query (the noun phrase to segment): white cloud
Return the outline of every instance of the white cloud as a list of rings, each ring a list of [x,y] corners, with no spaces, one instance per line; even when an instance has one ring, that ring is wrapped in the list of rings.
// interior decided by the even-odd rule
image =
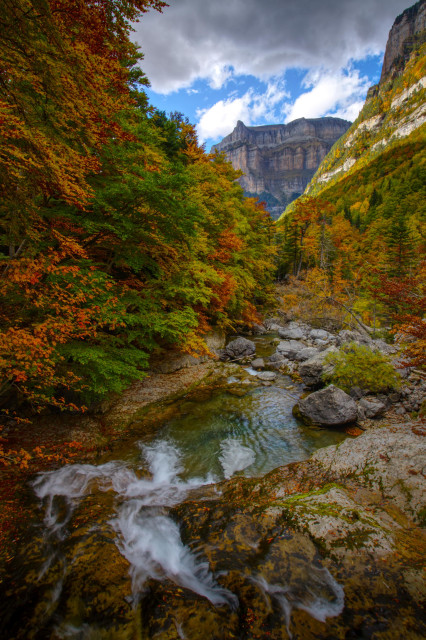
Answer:
[[[140,45],[145,57],[142,66],[156,92],[166,94],[182,88],[189,88],[196,79],[206,79],[213,88],[221,88],[229,79],[231,73],[253,75],[262,81],[281,74],[289,67],[338,69],[347,65],[350,59],[363,59],[368,53],[377,54],[384,49],[389,29],[397,15],[407,7],[407,0],[299,0],[217,0],[210,2],[203,0],[172,0],[162,14],[150,10],[135,27],[135,39]]]
[[[351,120],[355,119],[363,105],[365,95],[370,83],[368,78],[360,76],[359,71],[351,69],[345,70],[340,69],[336,71],[317,71],[309,73],[304,80],[304,86],[311,89],[301,94],[294,103],[285,105],[283,110],[286,115],[286,123],[301,117],[313,118],[331,115]]]
[[[272,122],[276,121],[277,117],[276,108],[287,95],[282,82],[275,81],[268,84],[265,93],[256,93],[251,89],[240,97],[231,97],[226,100],[220,100],[208,109],[198,110],[197,115],[199,119],[197,130],[200,141],[203,142],[208,139],[217,139],[231,133],[239,119],[247,125],[255,125],[260,119]]]
[[[197,125],[197,131],[200,141],[203,142],[208,139],[215,139],[223,137],[231,132],[239,119],[247,123],[251,121],[249,105],[250,101],[250,96],[248,92],[241,98],[237,98],[225,100],[221,100],[208,109],[199,111],[197,115],[201,118]]]
[[[232,76],[232,70],[229,66],[217,64],[213,66],[209,75],[210,76],[210,80],[209,84],[212,89],[219,89],[223,87],[226,83]]]

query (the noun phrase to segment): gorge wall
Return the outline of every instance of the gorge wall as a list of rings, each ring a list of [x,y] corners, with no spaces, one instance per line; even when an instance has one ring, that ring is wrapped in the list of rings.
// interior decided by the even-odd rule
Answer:
[[[305,191],[309,195],[321,195],[322,198],[330,200],[329,189],[352,176],[358,175],[358,181],[362,180],[366,167],[389,163],[389,157],[396,157],[399,153],[406,157],[409,147],[424,146],[426,137],[426,0],[421,0],[397,17],[390,31],[385,53],[380,82],[369,89],[364,106],[355,122],[340,139],[331,152],[325,157],[313,179]],[[391,170],[383,170],[384,175]],[[386,159],[381,161],[381,156]]]
[[[426,4],[425,0],[421,0],[414,5],[406,10],[400,15],[396,19],[389,34],[383,64],[381,76],[381,84],[388,78],[390,74],[397,75],[404,67],[416,45],[424,42],[424,36],[426,25]]]
[[[352,123],[345,120],[331,117],[313,119],[302,118],[286,124],[249,127],[239,120],[234,131],[213,147],[212,151],[224,152],[235,169],[241,170],[244,174],[239,181],[247,195],[253,195],[266,202],[267,208],[273,218],[278,218],[288,204],[302,194],[322,161],[333,145],[348,129]]]

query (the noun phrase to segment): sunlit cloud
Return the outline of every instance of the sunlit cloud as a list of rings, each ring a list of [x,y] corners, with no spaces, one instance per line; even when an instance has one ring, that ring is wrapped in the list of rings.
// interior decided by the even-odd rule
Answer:
[[[220,100],[208,109],[199,109],[197,113],[198,118],[197,131],[201,142],[210,139],[217,139],[231,133],[239,119],[247,125],[254,125],[260,120],[274,122],[278,116],[277,107],[288,95],[285,90],[283,82],[276,81],[268,84],[266,90],[262,93],[257,93],[251,89],[240,97],[232,96],[225,100]]]
[[[330,115],[351,120],[355,119],[363,105],[365,94],[370,84],[369,79],[360,75],[359,70],[349,69],[344,70],[340,69],[336,71],[316,70],[307,74],[302,84],[309,90],[303,93],[292,103],[285,104],[283,108],[286,123],[299,118],[315,118]]]

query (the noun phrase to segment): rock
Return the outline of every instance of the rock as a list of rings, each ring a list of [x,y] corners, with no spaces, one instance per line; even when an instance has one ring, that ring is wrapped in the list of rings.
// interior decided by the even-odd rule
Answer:
[[[368,398],[362,398],[359,402],[359,407],[361,407],[363,411],[364,417],[369,419],[377,417],[383,414],[386,410],[386,405],[377,398],[370,397]]]
[[[399,392],[392,392],[388,397],[390,402],[393,404],[394,404],[400,401],[401,395]]]
[[[188,368],[207,361],[208,357],[204,356],[197,358],[188,354],[183,354],[176,350],[169,350],[162,353],[160,357],[152,357],[150,361],[150,371],[157,374],[167,374],[176,372],[182,369]]]
[[[377,350],[386,355],[391,355],[396,353],[397,352],[397,348],[393,346],[388,344],[384,341],[380,339],[375,339],[371,341],[370,347],[375,350]]]
[[[290,324],[278,331],[279,336],[284,339],[289,340],[300,340],[306,338],[306,333],[299,324],[295,322],[291,322]]]
[[[257,370],[258,369],[264,369],[265,367],[265,363],[263,359],[264,358],[258,358],[254,360],[253,360],[251,364],[252,368]]]
[[[280,342],[277,346],[277,352],[281,354],[285,357],[291,360],[295,359],[298,352],[300,352],[305,346],[304,344],[298,341],[294,340],[286,340]]]
[[[303,362],[310,359],[314,357],[320,353],[319,350],[314,347],[305,347],[298,352],[294,358],[298,361]]]
[[[318,450],[311,458],[326,468],[328,473],[340,478],[350,476],[371,489],[377,490],[392,501],[393,505],[418,521],[421,519],[421,511],[424,507],[425,486],[422,471],[426,466],[426,439],[420,429],[413,430],[410,424],[406,425],[401,424],[396,427],[384,427],[368,430],[355,440],[346,440],[337,447],[333,446]]]
[[[266,382],[270,382],[276,379],[277,375],[277,373],[270,371],[264,371],[256,374],[256,377],[261,380]]]
[[[224,333],[216,331],[211,331],[204,336],[204,340],[208,348],[212,351],[216,352],[223,349],[226,343],[226,338]]]
[[[359,333],[361,332],[347,330],[343,330],[338,333],[337,338],[337,345],[341,346],[346,343],[350,342],[354,342],[358,344],[366,345],[371,346],[371,339],[366,335]]]
[[[265,327],[267,331],[272,332],[277,332],[278,330],[283,328],[283,323],[281,319],[282,318],[272,317],[274,318],[269,318],[265,319],[264,324]]]
[[[251,341],[245,338],[240,337],[230,342],[226,347],[224,351],[225,355],[231,359],[231,360],[238,359],[249,356],[255,354],[256,349],[255,344]]]
[[[271,356],[270,357],[268,361],[268,367],[271,368],[275,369],[279,369],[284,366],[287,366],[290,362],[290,361],[279,353],[276,353]]]
[[[323,340],[327,341],[334,336],[325,330],[319,329],[312,329],[309,334],[309,338],[312,340]]]
[[[350,125],[346,120],[330,117],[311,119],[300,118],[287,124],[279,124],[257,127],[247,127],[242,121],[238,121],[234,130],[212,149],[225,152],[227,158],[233,165],[235,169],[239,169],[244,173],[239,182],[245,191],[254,194],[270,194],[269,201],[275,203],[267,208],[274,219],[279,217],[287,204],[294,199],[295,195],[303,192],[324,157],[336,140],[344,134]]]
[[[413,48],[416,39],[415,35],[424,31],[425,17],[425,12],[426,8],[423,2],[417,2],[397,17],[390,31],[383,61],[381,77],[381,83],[385,82],[393,72],[397,73],[400,69],[403,60],[407,60]]]
[[[364,396],[365,394],[364,389],[363,391],[360,387],[354,386],[356,387],[352,387],[349,391],[349,395],[356,400],[358,400]]]
[[[325,364],[325,359],[329,353],[335,351],[335,347],[331,347],[326,350],[319,353],[301,364],[299,368],[299,374],[304,384],[309,387],[314,387],[320,385],[322,382],[322,377],[324,373],[330,373],[333,369],[332,365]]]
[[[258,324],[254,324],[251,328],[253,334],[256,335],[262,335],[268,332],[267,331],[266,326]]]
[[[332,385],[324,389],[314,392],[299,402],[297,412],[306,423],[322,426],[335,426],[353,423],[357,418],[357,404],[351,397],[342,390]]]

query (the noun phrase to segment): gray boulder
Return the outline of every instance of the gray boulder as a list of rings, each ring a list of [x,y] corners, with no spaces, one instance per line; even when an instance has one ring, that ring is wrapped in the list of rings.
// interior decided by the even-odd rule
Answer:
[[[370,337],[357,331],[343,330],[338,333],[337,340],[338,347],[346,343],[353,342],[364,345],[371,346],[372,341]]]
[[[386,405],[382,401],[377,398],[370,397],[368,398],[363,398],[359,400],[358,407],[358,418],[363,419],[367,418],[369,419],[381,416],[386,410]]]
[[[347,394],[342,390],[332,385],[324,389],[314,392],[300,401],[295,410],[296,416],[301,417],[304,422],[321,426],[335,426],[349,424],[356,421],[358,413],[357,403]]]
[[[396,347],[386,343],[386,342],[381,339],[374,339],[376,340],[372,340],[371,348],[379,351],[386,355],[392,355],[396,353],[397,352],[397,348]]]
[[[330,340],[333,336],[328,332],[324,330],[320,329],[312,329],[309,334],[310,339],[313,340],[322,340],[326,341]]]
[[[232,360],[237,359],[253,355],[256,350],[255,344],[251,341],[245,338],[240,337],[230,342],[225,348],[224,351],[225,356]]]
[[[258,369],[264,369],[265,367],[265,363],[263,359],[264,358],[258,358],[254,360],[251,363],[252,368],[257,370]]]
[[[297,354],[307,345],[295,340],[285,340],[280,342],[277,346],[277,352],[287,359],[294,360]]]
[[[314,357],[320,353],[319,350],[314,347],[306,347],[302,349],[296,354],[296,355],[295,359],[298,361],[303,362],[310,359]]]
[[[267,331],[266,327],[262,324],[253,324],[251,328],[253,335],[262,335],[266,333],[267,333]]]
[[[291,362],[281,354],[277,352],[275,354],[271,355],[268,361],[268,367],[271,368],[275,369],[279,369],[284,366],[286,366]]]
[[[333,366],[325,363],[325,359],[330,352],[335,351],[335,347],[331,347],[321,352],[301,364],[299,368],[299,374],[304,384],[309,387],[314,387],[322,383],[322,377],[324,373],[331,373]]]
[[[282,338],[288,340],[300,340],[306,337],[304,332],[300,326],[295,323],[290,323],[288,326],[278,330],[278,335]]]

